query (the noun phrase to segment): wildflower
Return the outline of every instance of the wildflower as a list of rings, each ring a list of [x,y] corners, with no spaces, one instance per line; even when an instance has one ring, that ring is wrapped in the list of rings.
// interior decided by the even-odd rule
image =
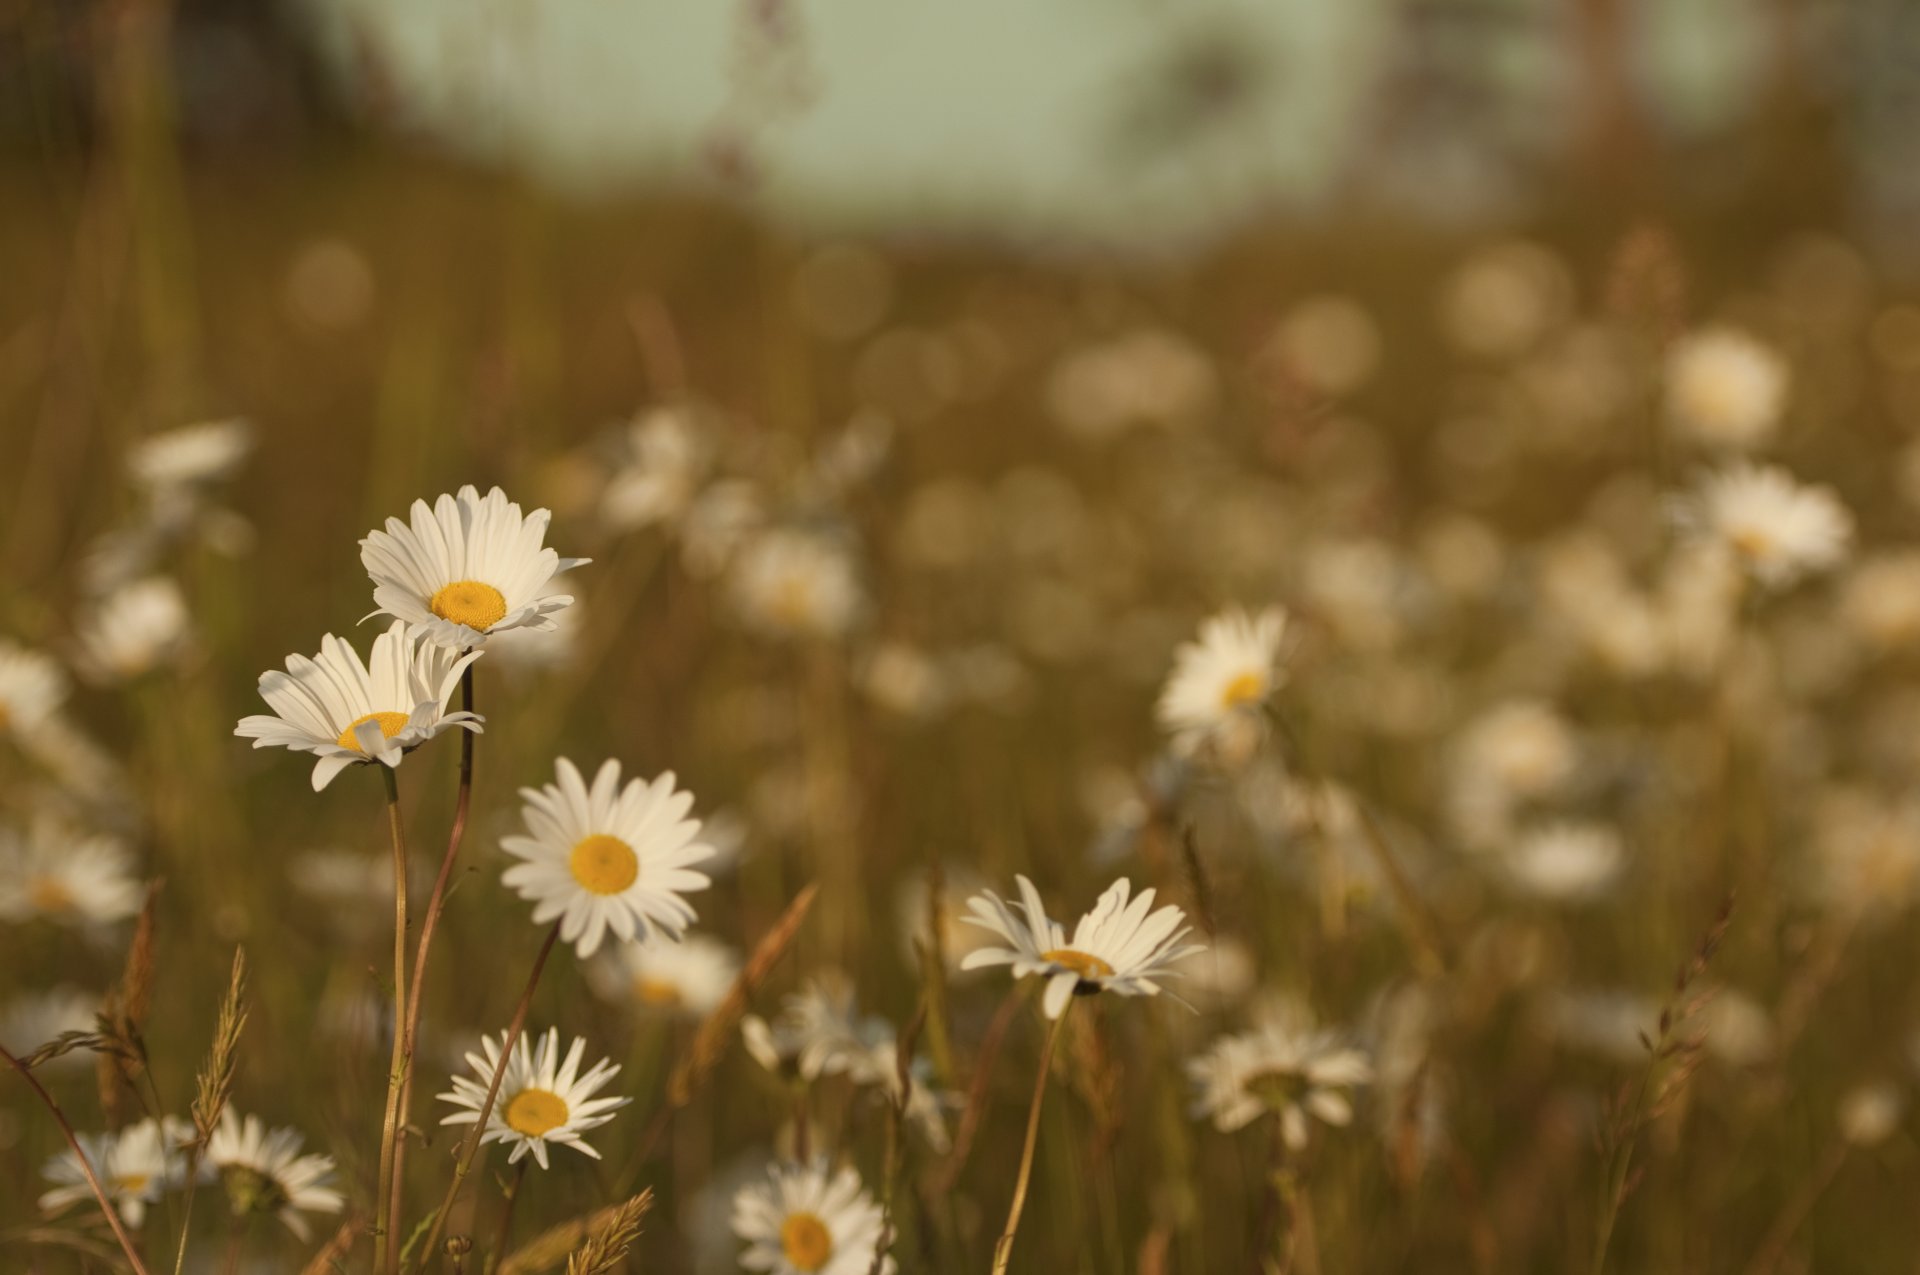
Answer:
[[[65,702],[69,689],[67,678],[57,663],[47,655],[0,638],[0,730],[8,730],[20,735],[29,734],[54,714]]]
[[[713,448],[689,412],[682,408],[662,407],[644,412],[622,431],[616,468],[610,476],[601,497],[601,515],[610,527],[631,531],[651,525],[676,523],[692,504],[713,461]]]
[[[1713,327],[1687,335],[1674,343],[1666,362],[1665,400],[1667,417],[1675,430],[1700,442],[1729,449],[1746,450],[1765,442],[1777,426],[1787,393],[1788,368],[1778,354],[1752,336],[1732,328]]]
[[[829,1175],[824,1160],[809,1165],[771,1166],[767,1181],[744,1186],[733,1199],[732,1225],[735,1235],[749,1245],[739,1260],[743,1268],[780,1275],[866,1275],[873,1267],[876,1250],[888,1242],[884,1211],[863,1188],[858,1174],[850,1167]],[[884,1258],[879,1269],[886,1275],[896,1270],[892,1257]]]
[[[511,1143],[510,1164],[517,1163],[530,1152],[543,1170],[549,1167],[548,1144],[564,1144],[598,1160],[600,1156],[580,1135],[611,1121],[614,1112],[632,1101],[626,1097],[594,1097],[621,1068],[604,1058],[583,1075],[580,1070],[587,1044],[577,1037],[562,1060],[557,1029],[550,1028],[535,1049],[524,1034],[518,1039],[505,1071],[497,1099],[480,1143]],[[504,1032],[498,1041],[491,1037],[482,1038],[483,1055],[468,1052],[466,1060],[478,1079],[457,1075],[452,1078],[453,1090],[437,1096],[463,1109],[443,1118],[442,1125],[474,1124],[479,1118],[493,1074],[500,1064],[505,1038]]]
[[[1187,933],[1181,908],[1170,906],[1149,913],[1156,892],[1150,887],[1129,902],[1131,886],[1125,877],[1104,891],[1093,910],[1079,919],[1070,944],[1061,925],[1047,917],[1035,886],[1024,876],[1017,876],[1024,918],[1016,916],[1006,902],[989,890],[969,901],[973,914],[967,921],[1001,936],[1011,946],[982,948],[967,955],[963,968],[1007,964],[1016,978],[1035,975],[1049,980],[1043,1004],[1048,1018],[1059,1018],[1070,995],[1110,991],[1126,996],[1159,994],[1158,980],[1172,974],[1172,965],[1205,949],[1202,945],[1180,943]]]
[[[1783,469],[1742,463],[1709,474],[1679,509],[1680,522],[1700,541],[1714,546],[1740,564],[1761,586],[1783,588],[1804,576],[1836,566],[1846,554],[1853,531],[1851,516],[1828,488],[1801,484]]]
[[[632,1004],[667,1013],[704,1017],[723,1001],[739,974],[740,958],[727,944],[703,935],[689,935],[677,942],[657,937],[648,941],[616,944],[586,968],[590,984],[603,999],[616,1004]]]
[[[1204,622],[1197,641],[1182,645],[1175,653],[1174,666],[1158,702],[1157,713],[1161,727],[1172,735],[1175,751],[1189,756],[1214,743],[1222,753],[1244,755],[1259,736],[1259,710],[1284,679],[1276,663],[1287,617],[1282,609],[1272,606],[1254,617],[1234,607]]]
[[[131,680],[177,657],[190,638],[190,623],[186,602],[177,584],[167,577],[147,577],[118,586],[104,597],[87,616],[79,632],[80,668],[98,682],[111,683]]]
[[[1196,1118],[1208,1118],[1222,1133],[1241,1129],[1266,1113],[1278,1116],[1285,1145],[1296,1152],[1305,1148],[1310,1133],[1309,1116],[1337,1128],[1352,1122],[1351,1089],[1371,1081],[1373,1069],[1364,1052],[1346,1046],[1336,1032],[1315,1028],[1302,1010],[1287,1008],[1274,1011],[1252,1031],[1219,1039],[1207,1052],[1186,1064],[1196,1090],[1193,1113]]]
[[[1619,834],[1609,827],[1591,823],[1557,822],[1525,833],[1505,854],[1505,867],[1513,883],[1524,892],[1549,901],[1574,902],[1589,900],[1603,893],[1617,878],[1623,865],[1623,850]]]
[[[186,1159],[180,1148],[194,1135],[191,1126],[170,1116],[159,1122],[151,1117],[115,1133],[78,1135],[81,1150],[122,1219],[133,1228],[141,1227],[148,1206],[160,1199],[167,1190],[186,1181]],[[50,1160],[43,1171],[46,1178],[57,1185],[39,1197],[42,1210],[55,1210],[91,1197],[92,1191],[79,1159],[71,1148]]]
[[[79,833],[44,815],[36,820],[24,839],[10,829],[0,828],[0,920],[19,922],[37,917],[73,924],[101,924],[124,919],[139,911],[143,894],[127,847],[109,835]]]
[[[334,1162],[330,1156],[315,1154],[301,1155],[302,1135],[292,1128],[267,1129],[256,1115],[239,1119],[230,1108],[225,1110],[209,1141],[205,1158],[222,1177],[234,1216],[243,1217],[257,1213],[274,1213],[300,1241],[310,1238],[305,1213],[340,1213],[344,1207],[344,1195],[332,1185]]]
[[[548,628],[552,615],[573,601],[569,595],[548,593],[547,586],[554,576],[586,563],[588,559],[563,559],[543,542],[551,514],[543,508],[527,515],[496,486],[483,499],[471,484],[454,495],[441,495],[432,508],[419,499],[412,505],[410,525],[394,518],[362,540],[362,561],[374,583],[377,610],[421,627],[431,642],[462,650],[482,645],[489,634],[523,627]]]
[[[501,846],[521,862],[506,869],[502,881],[535,904],[534,921],[538,925],[561,918],[561,939],[574,944],[582,960],[594,954],[609,931],[623,942],[648,939],[657,931],[677,940],[697,915],[681,895],[708,887],[710,878],[689,868],[713,856],[711,847],[697,839],[702,823],[686,817],[694,799],[688,791],[675,791],[672,771],[648,783],[636,778],[621,786],[619,762],[605,761],[589,790],[576,766],[564,757],[557,762],[558,784],[522,789],[524,822],[530,835],[507,836]]]
[[[188,491],[227,479],[236,472],[253,447],[252,426],[243,419],[230,419],[199,423],[151,435],[135,444],[128,452],[126,464],[134,481],[154,494]]]
[[[283,747],[317,756],[311,786],[319,792],[346,766],[376,761],[397,769],[406,753],[452,727],[480,732],[484,719],[472,712],[446,712],[457,683],[480,652],[461,655],[426,640],[421,631],[398,620],[374,642],[370,659],[365,665],[350,644],[328,633],[316,657],[288,656],[285,672],[274,670],[260,675],[259,692],[274,714],[243,717],[234,734],[255,739],[254,748]]]
[[[89,1032],[93,1030],[102,997],[67,986],[22,995],[10,1003],[0,1015],[0,1044],[17,1057],[23,1057],[69,1032]],[[85,1049],[75,1049],[47,1061],[43,1067],[70,1068],[89,1065],[94,1056]]]
[[[1844,1095],[1837,1111],[1838,1122],[1843,1138],[1856,1147],[1869,1148],[1884,1142],[1897,1128],[1906,1111],[1907,1103],[1905,1095],[1892,1083],[1880,1081],[1857,1085]]]
[[[776,527],[746,542],[731,567],[730,592],[736,612],[749,627],[775,637],[837,637],[850,630],[866,606],[851,555],[838,539],[821,532]]]

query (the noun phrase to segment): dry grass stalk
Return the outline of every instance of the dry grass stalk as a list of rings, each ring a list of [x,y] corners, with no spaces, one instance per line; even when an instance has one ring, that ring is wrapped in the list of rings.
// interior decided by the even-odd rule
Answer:
[[[882,1224],[870,1268],[870,1275],[881,1275],[893,1237],[893,1211],[900,1170],[903,1126],[913,1090],[912,1063],[919,1036],[927,1020],[928,1006],[923,999],[912,1018],[899,1032],[896,1049],[896,1089],[888,1108],[886,1155],[882,1184]]]
[[[651,1192],[649,1188],[613,1209],[612,1216],[601,1225],[592,1229],[585,1243],[567,1259],[567,1275],[606,1275],[623,1262],[639,1233],[641,1220],[651,1204]]]
[[[165,882],[161,878],[149,882],[141,911],[138,915],[121,978],[105,995],[98,1022],[99,1032],[107,1044],[98,1050],[97,1082],[105,1122],[111,1127],[126,1123],[123,1085],[137,1094],[138,1081],[147,1076],[147,1057],[143,1034],[155,980],[155,945],[157,900]]]
[[[499,1266],[498,1275],[538,1275],[570,1260],[586,1239],[614,1227],[624,1211],[633,1210],[632,1219],[636,1235],[640,1218],[652,1205],[652,1192],[649,1188],[622,1204],[604,1208],[587,1215],[571,1219],[548,1229],[504,1258]]]
[[[351,1251],[364,1224],[364,1218],[349,1215],[322,1248],[318,1250],[301,1270],[301,1275],[334,1275],[344,1269],[344,1260]]]
[[[1107,1042],[1101,1013],[1090,1012],[1077,1015],[1070,1033],[1069,1049],[1072,1062],[1068,1069],[1070,1086],[1087,1106],[1095,1124],[1090,1153],[1095,1161],[1104,1161],[1111,1151],[1125,1114],[1123,1069]]]
[[[994,1064],[1003,1040],[1024,997],[1017,983],[1006,995],[984,1034],[975,1062],[966,1102],[953,1142],[953,1148],[931,1187],[932,1194],[938,1198],[950,1192],[965,1164],[981,1123]]]
[[[1182,827],[1181,842],[1181,854],[1182,864],[1193,903],[1196,921],[1209,940],[1217,940],[1218,930],[1213,889],[1198,848],[1196,834],[1192,824]]]
[[[1677,333],[1684,322],[1688,287],[1686,265],[1671,230],[1657,223],[1647,222],[1635,227],[1619,242],[1605,280],[1605,310],[1623,321],[1646,330],[1657,342],[1664,343]]]
[[[237,1048],[248,1018],[245,1003],[248,973],[244,948],[236,948],[230,974],[229,988],[221,1007],[209,1055],[196,1080],[196,1093],[191,1106],[191,1113],[198,1136],[197,1143],[203,1146],[210,1137],[230,1099],[237,1068]]]

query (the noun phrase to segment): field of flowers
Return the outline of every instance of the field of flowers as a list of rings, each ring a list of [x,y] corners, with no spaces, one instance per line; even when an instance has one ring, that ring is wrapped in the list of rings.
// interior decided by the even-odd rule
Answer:
[[[1920,875],[1920,304],[1835,233],[1551,218],[1525,235],[1325,231],[1308,246],[1245,241],[1188,266],[1013,262],[978,247],[789,237],[702,204],[590,207],[378,148],[198,171],[161,145],[136,101],[106,158],[37,175],[0,237],[0,1033],[0,1270],[31,1272],[1141,1272],[1879,1272],[1913,1267],[1920,1025],[1913,915]]]

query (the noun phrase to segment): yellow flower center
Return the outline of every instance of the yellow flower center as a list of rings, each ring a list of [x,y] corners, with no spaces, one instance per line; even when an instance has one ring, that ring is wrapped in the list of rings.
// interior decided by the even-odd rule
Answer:
[[[43,875],[31,879],[27,888],[28,898],[36,910],[43,913],[58,913],[72,910],[76,902],[73,893],[64,882],[57,878]]]
[[[1262,673],[1251,671],[1238,674],[1222,691],[1222,703],[1225,708],[1232,709],[1263,698],[1267,689],[1267,679]]]
[[[145,1174],[128,1174],[116,1176],[112,1179],[112,1184],[117,1192],[136,1195],[144,1191],[151,1181],[151,1175]]]
[[[1777,540],[1769,531],[1756,527],[1748,527],[1736,530],[1728,536],[1733,548],[1743,556],[1751,560],[1758,560],[1772,556],[1776,550]]]
[[[544,1089],[530,1088],[518,1092],[507,1102],[502,1118],[510,1129],[528,1137],[538,1138],[566,1122],[570,1113],[566,1102],[556,1094]]]
[[[393,711],[383,711],[363,715],[349,724],[336,740],[340,747],[358,752],[363,751],[355,735],[356,728],[369,721],[377,722],[384,738],[390,739],[405,729],[410,719],[408,715]]]
[[[593,834],[579,841],[571,851],[569,865],[573,877],[583,888],[597,895],[607,896],[622,893],[637,879],[639,868],[637,855],[629,845],[619,838],[604,834]]]
[[[781,581],[776,588],[772,599],[771,610],[776,620],[793,627],[802,627],[811,620],[814,610],[814,592],[808,580],[798,575]]]
[[[1041,954],[1042,959],[1057,964],[1075,972],[1083,979],[1113,976],[1114,970],[1109,963],[1099,957],[1072,949],[1063,948],[1050,950]]]
[[[635,980],[634,991],[636,998],[645,1005],[667,1008],[679,1007],[684,1001],[678,985],[669,980],[643,976]]]
[[[789,1215],[783,1223],[780,1231],[783,1253],[788,1263],[798,1270],[805,1272],[817,1271],[827,1263],[833,1252],[832,1236],[825,1224],[814,1214],[801,1212]]]
[[[499,590],[490,585],[475,580],[464,580],[445,585],[436,592],[429,602],[429,609],[435,615],[450,622],[484,632],[504,617],[507,610],[505,599]]]

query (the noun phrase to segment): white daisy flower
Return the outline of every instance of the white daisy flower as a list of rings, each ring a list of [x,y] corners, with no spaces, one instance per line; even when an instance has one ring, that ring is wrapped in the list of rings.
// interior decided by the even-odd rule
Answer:
[[[865,609],[866,603],[852,556],[839,538],[824,533],[793,528],[774,528],[752,539],[739,552],[730,570],[730,592],[736,612],[750,628],[773,637],[837,637],[851,629]]]
[[[17,1057],[24,1057],[68,1032],[92,1032],[94,1028],[102,997],[66,986],[25,994],[12,1001],[0,1015],[0,1044]],[[91,1065],[95,1056],[87,1049],[74,1049],[42,1064],[48,1068],[72,1069]]]
[[[771,1023],[751,1013],[742,1019],[742,1040],[751,1055],[768,1071],[785,1078],[797,1077],[810,1081],[826,1074],[832,1061],[856,1034],[853,988],[846,976],[837,970],[824,970],[807,977],[799,990],[784,997],[780,1013]]]
[[[1523,892],[1553,902],[1577,902],[1590,900],[1603,894],[1619,876],[1624,864],[1624,851],[1619,834],[1612,828],[1595,823],[1559,822],[1526,832],[1507,852],[1504,865],[1514,885]]]
[[[191,1126],[170,1116],[159,1122],[149,1118],[115,1133],[83,1134],[78,1137],[82,1152],[123,1221],[135,1229],[142,1225],[149,1205],[159,1200],[166,1191],[185,1182],[187,1172],[186,1159],[180,1148],[195,1135]],[[39,1197],[42,1210],[53,1211],[92,1197],[84,1169],[71,1148],[50,1160],[42,1172],[56,1186]]]
[[[151,491],[169,491],[200,486],[230,478],[253,449],[252,425],[242,419],[205,422],[155,434],[135,444],[128,452],[126,463],[133,480]]]
[[[616,944],[587,966],[588,980],[597,994],[611,1003],[636,1005],[657,1011],[703,1019],[724,1000],[740,973],[740,957],[729,945],[704,935],[689,935],[675,943],[659,936],[645,942]]]
[[[37,818],[25,838],[9,828],[0,828],[0,920],[20,922],[39,917],[70,924],[102,924],[125,919],[140,911],[144,893],[127,846],[112,836],[75,831],[48,817]]]
[[[28,734],[59,710],[66,700],[69,690],[68,679],[60,667],[50,656],[0,638],[0,729],[22,734]]]
[[[732,1225],[735,1235],[748,1246],[739,1258],[742,1268],[780,1275],[866,1275],[873,1267],[876,1251],[890,1243],[882,1208],[863,1188],[857,1172],[849,1167],[829,1175],[824,1159],[809,1165],[772,1165],[767,1181],[747,1185],[733,1198]],[[897,1270],[892,1257],[884,1257],[879,1270],[888,1275]]]
[[[608,525],[619,530],[633,530],[656,524],[675,524],[692,504],[713,462],[713,445],[692,412],[684,407],[657,407],[640,414],[620,436],[619,456],[601,497],[601,515]]]
[[[546,592],[552,577],[586,563],[588,559],[563,559],[542,544],[551,515],[544,508],[527,515],[496,486],[483,499],[471,484],[454,495],[441,495],[432,508],[417,499],[411,508],[411,525],[394,518],[362,540],[362,561],[374,583],[377,610],[421,627],[432,642],[462,650],[483,645],[488,634],[523,627],[548,628],[551,615],[570,604],[571,596]]]
[[[610,759],[600,768],[590,790],[573,764],[563,757],[556,764],[559,783],[522,789],[524,822],[530,835],[506,837],[501,844],[508,853],[521,860],[502,875],[504,883],[535,904],[535,924],[561,919],[561,939],[574,944],[582,960],[594,954],[609,931],[621,942],[650,939],[656,931],[677,940],[697,915],[681,895],[706,888],[711,879],[688,868],[713,856],[712,848],[697,839],[702,823],[686,817],[694,799],[688,791],[675,791],[673,772],[665,772],[649,784],[637,778],[620,785],[620,763]]]
[[[558,1031],[550,1028],[535,1048],[530,1048],[527,1034],[517,1039],[480,1144],[499,1142],[512,1144],[509,1164],[517,1163],[530,1152],[543,1170],[549,1168],[548,1144],[565,1144],[597,1160],[601,1157],[580,1135],[609,1122],[617,1110],[632,1101],[627,1097],[594,1098],[621,1068],[604,1058],[583,1074],[580,1069],[586,1047],[585,1039],[577,1038],[562,1059]],[[470,1125],[477,1121],[495,1070],[499,1067],[505,1037],[486,1037],[482,1039],[483,1054],[468,1053],[465,1060],[479,1078],[452,1077],[453,1090],[437,1096],[462,1108],[441,1120],[443,1125]]]
[[[275,713],[242,718],[234,733],[255,739],[254,748],[281,747],[318,756],[312,775],[312,788],[320,792],[345,766],[376,761],[397,769],[405,753],[451,728],[481,731],[484,718],[466,711],[447,711],[462,674],[481,653],[460,654],[426,640],[421,631],[397,621],[374,642],[370,658],[364,665],[352,645],[328,633],[316,657],[288,656],[285,673],[274,669],[260,676],[258,691]]]
[[[1159,994],[1158,980],[1173,973],[1172,964],[1204,950],[1204,945],[1180,943],[1190,929],[1182,926],[1184,911],[1171,905],[1150,913],[1156,891],[1147,889],[1129,903],[1131,883],[1123,877],[1102,893],[1093,910],[1079,919],[1069,944],[1063,926],[1047,917],[1038,893],[1028,877],[1017,875],[1024,920],[992,891],[984,891],[969,901],[974,915],[966,921],[1000,935],[1011,946],[983,948],[967,955],[963,968],[1010,964],[1014,978],[1036,975],[1048,979],[1043,1008],[1048,1018],[1059,1018],[1070,995],[1112,991],[1123,996]]]
[[[1285,678],[1277,663],[1287,618],[1282,608],[1270,607],[1255,616],[1233,607],[1203,622],[1197,641],[1184,644],[1175,652],[1173,669],[1158,700],[1157,714],[1161,727],[1172,736],[1175,751],[1190,756],[1211,745],[1226,757],[1244,756],[1261,735],[1260,709]]]
[[[1788,389],[1788,366],[1777,353],[1748,334],[1728,327],[1714,327],[1687,335],[1674,343],[1666,359],[1665,403],[1668,419],[1678,432],[1708,445],[1743,450],[1763,444],[1777,427]]]
[[[276,1215],[300,1241],[309,1239],[310,1230],[304,1213],[338,1214],[344,1210],[344,1196],[332,1183],[335,1167],[332,1157],[318,1154],[300,1155],[304,1137],[291,1127],[268,1130],[256,1115],[239,1119],[229,1107],[222,1116],[209,1141],[204,1159],[220,1173],[235,1217],[267,1212]]]
[[[1698,538],[1732,557],[1762,586],[1778,588],[1837,565],[1846,555],[1853,533],[1852,517],[1829,488],[1801,484],[1782,468],[1741,463],[1708,475],[1693,495],[1683,501],[1678,510],[1680,522]]]
[[[94,681],[110,684],[131,680],[177,658],[190,640],[190,618],[184,594],[173,580],[155,575],[115,587],[91,609],[78,630],[79,668]]]
[[[1285,1145],[1296,1151],[1304,1149],[1309,1138],[1309,1117],[1343,1128],[1352,1121],[1351,1090],[1372,1080],[1373,1069],[1365,1054],[1342,1043],[1338,1033],[1314,1028],[1304,1012],[1283,1009],[1249,1032],[1223,1037],[1202,1055],[1187,1062],[1187,1070],[1196,1090],[1193,1117],[1210,1119],[1221,1132],[1234,1132],[1267,1113],[1278,1116]]]

